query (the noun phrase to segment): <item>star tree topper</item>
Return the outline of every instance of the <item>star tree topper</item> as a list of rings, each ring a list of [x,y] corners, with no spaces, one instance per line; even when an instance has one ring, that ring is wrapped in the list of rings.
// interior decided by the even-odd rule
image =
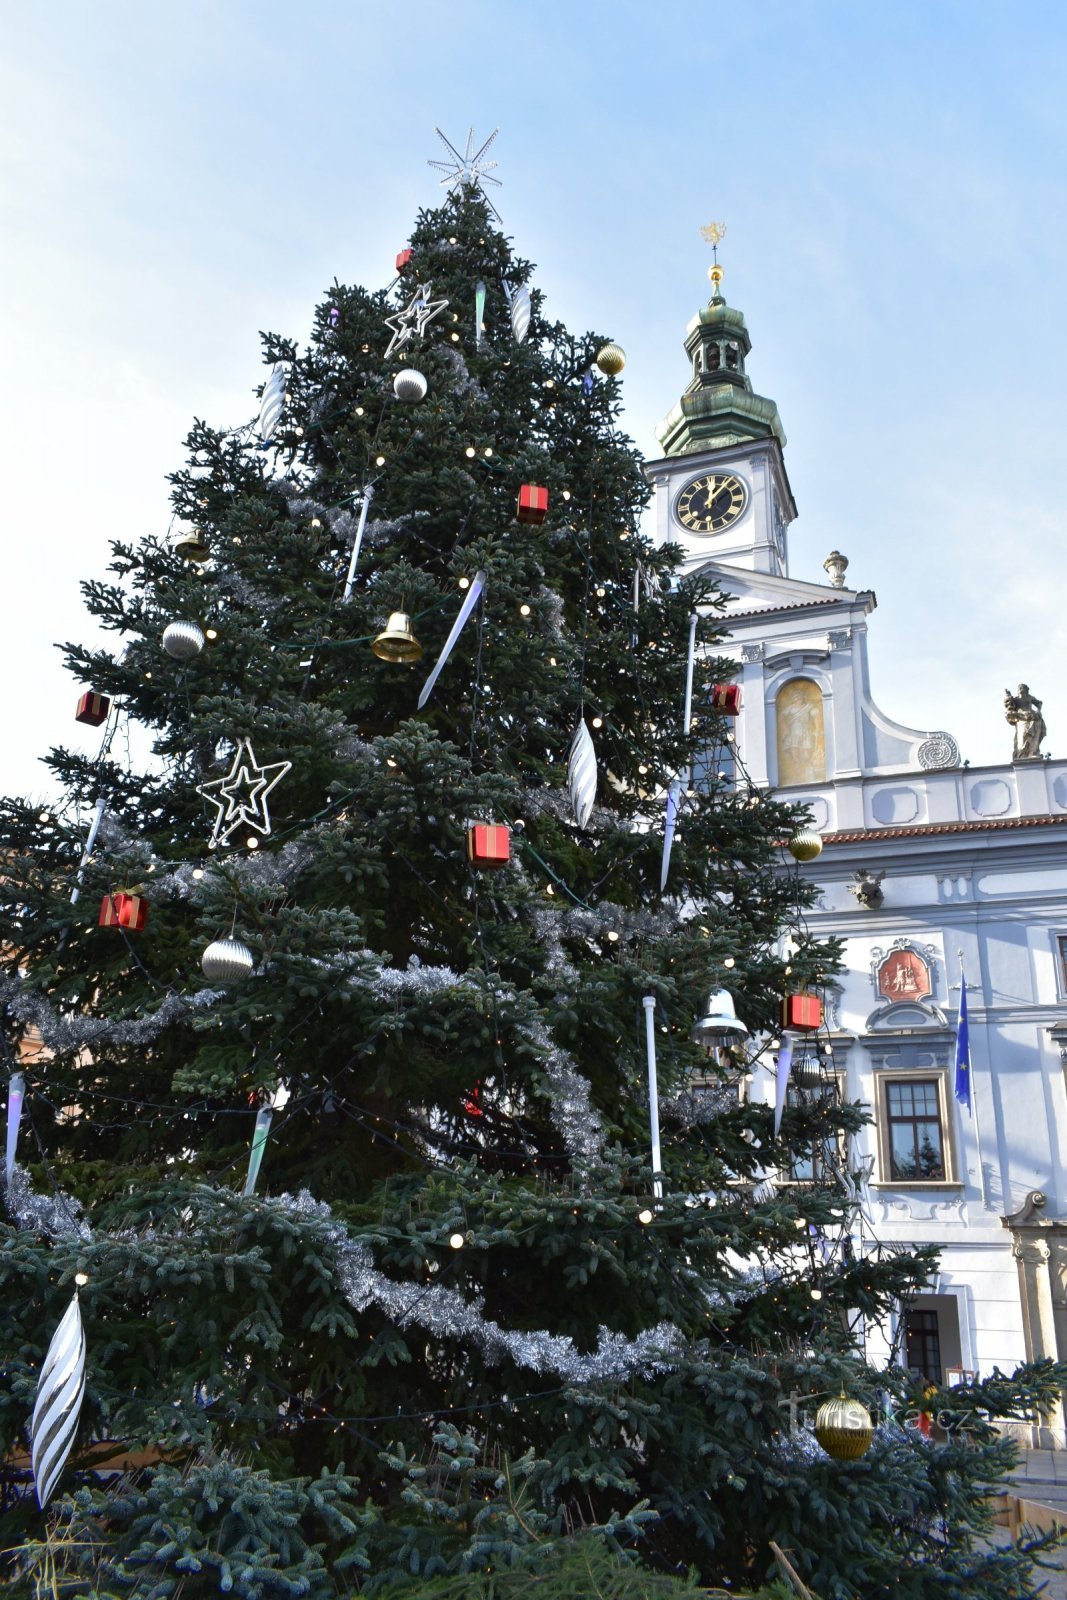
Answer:
[[[459,153],[438,127],[434,129],[454,159],[447,162],[429,160],[427,164],[446,175],[438,181],[452,192],[463,189],[480,191],[490,211],[499,223],[503,220],[485,193],[483,185],[487,182],[501,187],[501,181],[488,175],[497,165],[496,161],[483,162],[483,158],[500,131],[496,129],[475,153],[473,128],[469,128],[464,154]]]
[[[443,298],[435,301],[430,300],[431,283],[420,284],[408,305],[390,317],[385,318],[386,326],[393,330],[393,335],[385,353],[387,359],[396,350],[401,350],[414,338],[421,338],[428,324],[448,306],[448,300]]]
[[[196,791],[218,808],[210,842],[212,848],[229,842],[230,835],[240,826],[245,825],[266,837],[272,831],[267,799],[275,786],[291,768],[289,760],[261,767],[257,761],[248,738],[239,740],[230,772],[224,777],[199,786]]]

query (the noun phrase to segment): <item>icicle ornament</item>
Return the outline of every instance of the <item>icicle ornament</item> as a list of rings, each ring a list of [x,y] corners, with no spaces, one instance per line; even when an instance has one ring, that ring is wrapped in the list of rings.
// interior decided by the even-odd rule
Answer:
[[[85,1339],[80,1313],[78,1289],[88,1280],[78,1273],[74,1295],[50,1343],[38,1383],[37,1396],[31,1423],[32,1467],[39,1505],[43,1510],[62,1472],[74,1440],[85,1386]]]
[[[5,1179],[5,1188],[10,1191],[12,1183],[20,1124],[25,1094],[25,1078],[21,1072],[13,1072],[9,1080],[7,1110]]]
[[[571,743],[568,765],[568,781],[574,814],[580,828],[585,828],[591,815],[596,795],[597,781],[597,766],[595,749],[591,735],[583,717],[579,722]]]

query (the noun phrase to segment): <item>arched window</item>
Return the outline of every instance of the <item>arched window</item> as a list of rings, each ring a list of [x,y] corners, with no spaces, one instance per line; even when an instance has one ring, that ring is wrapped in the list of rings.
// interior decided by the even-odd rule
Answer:
[[[825,740],[822,697],[818,684],[808,679],[798,678],[788,681],[779,691],[776,698],[777,784],[783,786],[822,783],[826,778]]]

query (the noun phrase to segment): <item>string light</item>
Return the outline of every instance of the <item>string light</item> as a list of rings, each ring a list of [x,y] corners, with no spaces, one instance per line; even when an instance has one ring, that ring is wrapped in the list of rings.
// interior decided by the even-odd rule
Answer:
[[[376,466],[381,467],[385,465],[386,459],[383,455],[376,456]]]
[[[531,608],[529,604],[524,603],[519,606],[520,615],[527,617],[531,614]]]
[[[250,836],[247,840],[247,848],[251,850],[257,850],[259,846],[259,840],[254,836]]]
[[[465,590],[469,588],[470,582],[469,577],[463,576],[458,579],[458,585],[461,590]]]
[[[592,718],[592,727],[598,729],[603,726],[603,719],[597,715],[596,717]]]
[[[732,956],[724,958],[723,965],[726,969],[733,969],[735,966],[735,959]]]
[[[204,876],[204,870],[200,867],[192,869],[191,877],[195,880],[201,880]]]
[[[649,1225],[653,1220],[653,1212],[645,1207],[638,1215],[638,1221],[643,1225]]]
[[[464,454],[469,458],[475,457],[476,453],[476,449],[472,446],[467,446]]]
[[[493,447],[486,447],[484,451],[484,456],[488,458],[493,456]]]
[[[607,934],[607,938],[610,943],[618,942],[620,937],[619,933],[615,930],[609,930]]]
[[[218,631],[212,628],[205,629],[205,637],[209,640],[215,640],[218,636]]]
[[[465,1237],[463,1233],[457,1231],[451,1234],[449,1241],[450,1246],[454,1250],[458,1250],[462,1249],[465,1243]]]

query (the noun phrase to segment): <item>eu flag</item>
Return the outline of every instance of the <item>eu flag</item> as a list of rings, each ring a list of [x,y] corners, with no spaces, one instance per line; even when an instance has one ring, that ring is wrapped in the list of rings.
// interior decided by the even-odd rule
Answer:
[[[956,1034],[954,1077],[954,1090],[957,1101],[971,1112],[971,1067],[969,1047],[966,982],[961,967],[961,992]]]

